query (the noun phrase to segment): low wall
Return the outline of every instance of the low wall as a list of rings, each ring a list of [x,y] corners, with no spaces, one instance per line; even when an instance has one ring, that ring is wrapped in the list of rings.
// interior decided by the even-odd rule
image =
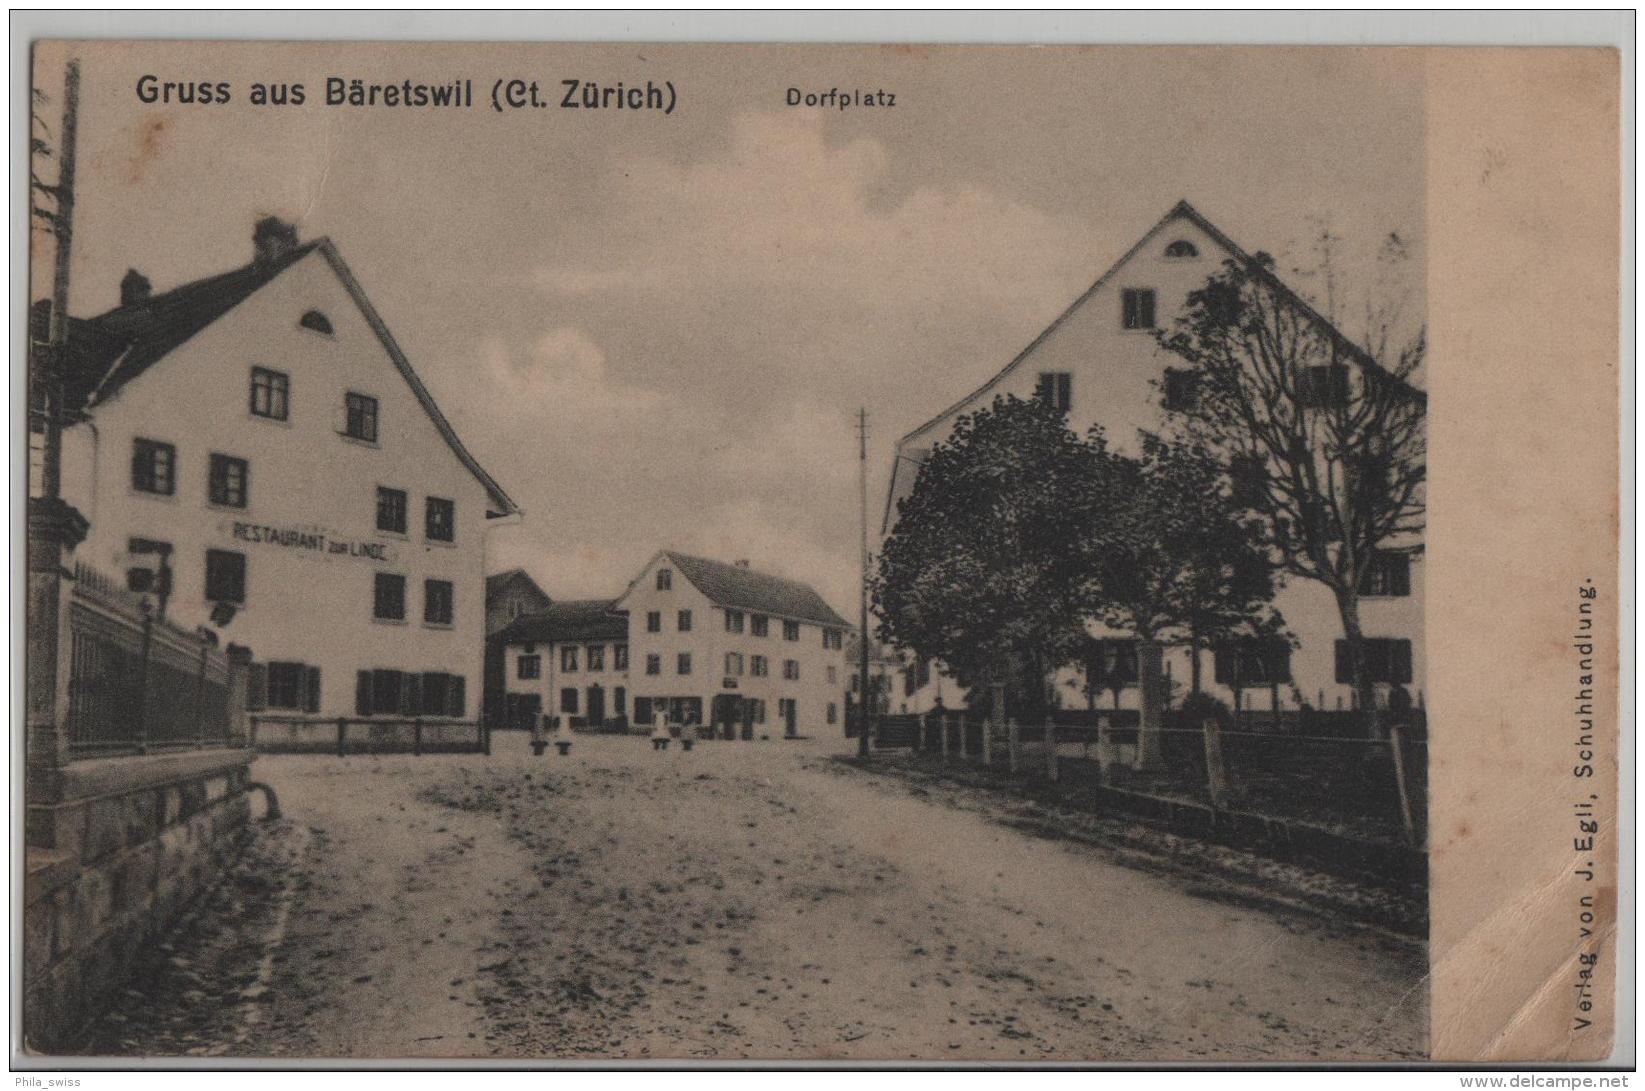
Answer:
[[[490,729],[479,723],[470,721],[385,719],[381,720],[295,719],[266,719],[254,717],[251,730],[252,746],[261,753],[284,753],[374,754],[380,753],[488,753]]]
[[[250,811],[246,790],[253,753],[242,749],[219,749],[79,761],[60,769],[58,802],[29,804],[24,895],[24,1045],[32,1053],[70,1053],[85,1027],[126,986],[137,958],[147,945],[159,940],[193,902],[215,885],[238,848]]]

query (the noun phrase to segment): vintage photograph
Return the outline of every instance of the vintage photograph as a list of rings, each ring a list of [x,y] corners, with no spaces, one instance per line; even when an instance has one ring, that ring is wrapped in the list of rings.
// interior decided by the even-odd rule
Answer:
[[[28,359],[26,854],[21,965],[23,1050],[42,1057],[395,1060],[1374,1063],[1430,1057],[1430,738],[1460,726],[1428,711],[1429,89],[1422,50],[41,41],[33,48]]]

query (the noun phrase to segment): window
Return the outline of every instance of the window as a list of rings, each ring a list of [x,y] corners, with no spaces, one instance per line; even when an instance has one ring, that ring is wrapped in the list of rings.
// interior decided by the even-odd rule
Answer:
[[[604,645],[595,644],[586,646],[586,670],[591,671],[604,671]]]
[[[1067,413],[1071,405],[1071,373],[1063,372],[1045,372],[1039,374],[1035,394],[1035,398],[1057,412]]]
[[[760,637],[765,637],[769,635],[769,616],[762,614],[752,614],[750,618],[750,631],[753,636]]]
[[[768,661],[767,657],[763,655],[753,655],[750,660],[750,674],[754,677],[767,677],[769,672]]]
[[[1266,459],[1259,455],[1242,455],[1230,460],[1230,476],[1232,484],[1232,497],[1235,503],[1245,508],[1259,508],[1266,502],[1268,482]]]
[[[624,644],[614,644],[613,649],[613,669],[617,671],[626,671],[629,667],[628,645]]]
[[[741,676],[744,672],[744,659],[742,653],[730,652],[725,655],[725,675],[734,677]]]
[[[428,497],[426,501],[425,516],[425,534],[429,540],[445,542],[454,542],[455,527],[454,501],[435,497]]]
[[[421,695],[417,711],[426,716],[442,716],[458,718],[465,714],[465,680],[464,676],[440,672],[424,672],[421,676]]]
[[[1298,400],[1303,408],[1340,408],[1346,405],[1348,398],[1348,370],[1346,365],[1339,364],[1311,365],[1298,373]]]
[[[843,636],[841,630],[825,628],[821,630],[823,647],[830,650],[840,650],[843,646]]]
[[[1215,679],[1218,684],[1241,688],[1291,683],[1291,647],[1284,640],[1245,640],[1215,648]]]
[[[423,622],[430,625],[452,625],[454,616],[454,585],[450,581],[428,579],[424,582],[425,600]]]
[[[1409,684],[1412,680],[1412,666],[1411,643],[1408,639],[1364,638],[1367,673],[1372,683]],[[1350,684],[1354,681],[1348,641],[1340,638],[1335,644],[1336,678],[1337,683]]]
[[[152,440],[139,438],[134,440],[132,460],[132,487],[137,490],[162,495],[173,495],[175,491],[175,477],[176,451],[174,445]]]
[[[745,617],[742,611],[727,609],[725,613],[725,631],[733,633],[743,633]]]
[[[320,668],[296,662],[271,662],[266,665],[264,699],[262,703],[265,708],[312,712],[319,712],[320,680]]]
[[[404,576],[386,573],[376,573],[374,581],[374,596],[373,617],[380,620],[403,621],[405,617],[405,600],[406,580]]]
[[[1377,550],[1372,557],[1362,580],[1361,594],[1368,597],[1404,597],[1410,595],[1410,557],[1407,553],[1390,550]]]
[[[561,689],[560,696],[560,709],[562,713],[571,714],[577,714],[579,704],[579,690],[574,687],[566,687]]]
[[[1165,368],[1163,384],[1163,404],[1166,411],[1185,412],[1194,409],[1198,402],[1198,373],[1192,369]]]
[[[1178,239],[1168,245],[1164,252],[1164,257],[1176,259],[1198,257],[1198,251],[1193,243],[1185,239]]]
[[[838,678],[838,672],[836,667],[831,665],[826,668],[826,680],[829,685],[833,685],[837,684]]]
[[[692,625],[692,612],[688,609],[678,610],[677,619],[677,630],[682,633],[691,631]]]
[[[1122,290],[1122,310],[1123,328],[1128,329],[1153,329],[1155,325],[1155,304],[1156,294],[1153,289],[1128,288]]]
[[[785,620],[783,624],[784,632],[784,639],[790,641],[798,641],[800,638],[800,623],[797,621]]]
[[[334,336],[333,327],[328,317],[322,312],[318,310],[309,310],[302,315],[299,322],[300,327],[328,336]]]
[[[208,501],[215,505],[242,508],[247,507],[248,464],[245,460],[214,453],[210,457],[208,481]]]
[[[837,704],[834,702],[829,702],[826,707],[826,722],[831,725],[836,724],[838,715]]]
[[[671,590],[672,584],[672,573],[670,569],[662,568],[657,571],[656,578],[656,590],[665,591]]]
[[[653,633],[657,633],[661,631],[661,615],[659,611],[651,611],[647,613],[647,631]]]
[[[288,419],[289,409],[289,377],[284,373],[261,367],[253,367],[251,372],[250,411],[253,415],[283,421]]]
[[[206,552],[206,586],[205,597],[209,602],[243,605],[246,599],[246,559],[244,553],[211,549]]]
[[[660,670],[661,656],[658,654],[647,654],[645,672],[648,675],[660,675]]]
[[[378,439],[378,403],[376,398],[353,392],[348,392],[345,399],[346,407],[345,433],[348,437],[366,442],[376,443]]]
[[[517,658],[517,678],[521,680],[534,680],[541,678],[541,656],[537,654],[522,655]]]
[[[678,653],[676,666],[677,674],[682,675],[689,675],[692,671],[692,657],[690,653]]]
[[[800,677],[800,666],[798,660],[786,659],[783,664],[783,678],[787,680],[798,680]]]
[[[562,672],[576,672],[578,668],[578,650],[576,646],[565,646],[561,648],[560,660],[560,668]]]
[[[1121,639],[1103,639],[1095,642],[1086,659],[1085,668],[1087,685],[1094,690],[1111,690],[1120,689],[1136,683],[1138,675],[1135,641]]]
[[[403,490],[381,487],[377,487],[377,500],[376,528],[380,531],[405,534],[407,526],[407,493]]]
[[[621,686],[613,688],[613,704],[614,714],[618,717],[624,717],[627,713],[626,688]]]

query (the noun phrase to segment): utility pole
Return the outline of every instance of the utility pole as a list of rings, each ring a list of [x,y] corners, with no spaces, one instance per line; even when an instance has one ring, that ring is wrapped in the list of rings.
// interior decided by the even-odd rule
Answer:
[[[59,499],[61,488],[61,455],[64,400],[64,372],[67,362],[67,321],[74,200],[77,119],[80,77],[78,60],[71,58],[66,64],[62,121],[57,143],[58,171],[53,220],[55,243],[53,285],[46,351],[34,378],[44,385],[46,421],[41,463],[41,486],[43,496],[49,500]]]
[[[869,672],[869,644],[868,597],[869,559],[867,513],[867,448],[868,416],[865,408],[860,408],[858,416],[859,444],[859,486],[861,542],[860,557],[860,625],[859,638],[861,691],[859,700],[858,757],[867,758],[870,754],[870,724],[869,711],[872,689]]]

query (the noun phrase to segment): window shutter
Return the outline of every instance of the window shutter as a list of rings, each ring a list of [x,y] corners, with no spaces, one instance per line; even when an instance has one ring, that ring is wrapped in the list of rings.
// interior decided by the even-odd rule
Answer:
[[[1071,407],[1071,373],[1057,373],[1057,408],[1065,410]]]
[[[248,687],[247,706],[250,711],[260,711],[266,709],[267,691],[267,668],[265,664],[257,663],[252,663],[248,675]]]
[[[312,713],[318,713],[320,704],[320,689],[321,673],[319,667],[307,667],[305,672],[306,678],[305,711]]]
[[[414,672],[402,674],[401,689],[402,704],[400,711],[402,715],[421,715],[422,675]]]
[[[359,670],[357,674],[356,699],[356,713],[360,716],[369,716],[373,714],[372,702],[373,690],[373,676],[370,670]]]
[[[1349,684],[1353,682],[1352,658],[1350,653],[1349,644],[1346,639],[1338,639],[1335,643],[1335,672],[1336,682],[1340,684]]]
[[[1412,648],[1410,640],[1396,640],[1391,642],[1391,681],[1400,684],[1409,684],[1413,681],[1412,660]]]
[[[447,688],[448,707],[447,712],[451,717],[460,718],[465,715],[466,701],[465,687],[466,679],[462,676],[449,676]]]

